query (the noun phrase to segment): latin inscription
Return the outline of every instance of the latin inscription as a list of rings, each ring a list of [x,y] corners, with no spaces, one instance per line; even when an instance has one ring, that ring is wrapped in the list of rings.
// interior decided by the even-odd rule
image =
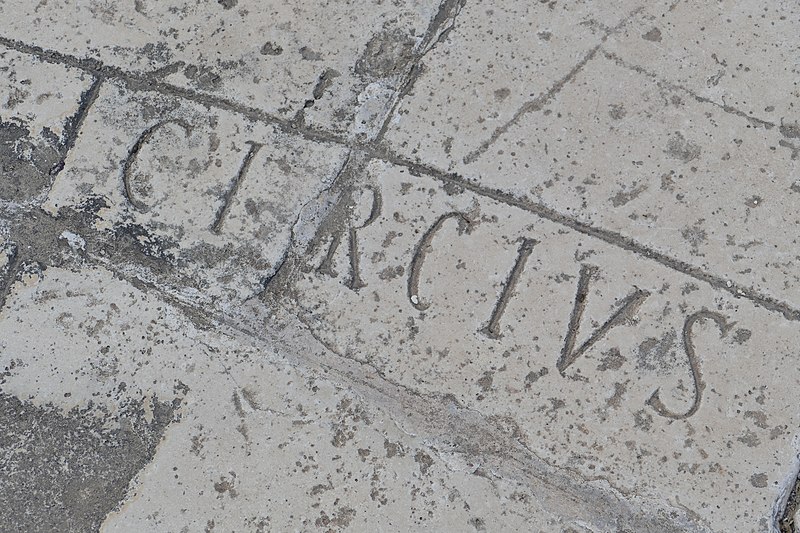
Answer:
[[[567,371],[613,329],[628,323],[651,294],[648,290],[634,287],[617,304],[607,319],[593,329],[584,342],[578,343],[582,321],[589,298],[593,281],[599,273],[599,268],[587,262],[579,262],[576,291],[568,326],[563,339],[563,349],[553,363],[561,376],[567,377]],[[384,216],[385,202],[379,187],[368,185],[363,190],[372,199],[368,215],[361,221],[354,220],[333,233],[324,256],[315,271],[320,276],[336,278],[339,274],[334,267],[337,255],[347,241],[344,250],[350,270],[344,285],[355,292],[368,286],[363,277],[363,257],[370,252],[361,242],[360,234]],[[436,300],[422,293],[420,283],[423,272],[430,277],[436,277],[437,265],[429,257],[437,242],[437,236],[446,224],[455,224],[460,239],[467,239],[478,222],[470,212],[450,211],[441,215],[423,232],[411,254],[411,261],[404,270],[408,305],[422,314],[437,304]],[[732,326],[727,317],[718,312],[704,309],[690,314],[683,320],[682,347],[686,357],[687,369],[692,378],[693,398],[691,405],[685,411],[669,407],[662,401],[660,389],[656,389],[645,403],[656,415],[675,420],[689,418],[700,409],[705,385],[702,373],[701,355],[695,350],[694,329],[699,322],[714,323],[724,338]],[[530,273],[525,269],[540,242],[532,236],[517,239],[516,256],[483,327],[475,332],[495,342],[503,342],[503,321],[521,279]],[[132,144],[121,168],[121,185],[126,200],[136,211],[145,212],[151,209],[146,198],[134,192],[133,177],[139,155],[143,148],[152,142],[156,134],[166,128],[178,128],[187,138],[196,131],[196,126],[180,118],[167,118],[144,129]],[[266,144],[251,139],[238,170],[231,178],[208,230],[217,235],[223,232],[230,207],[249,171],[253,161]],[[82,103],[74,127],[79,128],[99,90],[102,81],[97,81],[87,93],[86,102]],[[6,270],[13,270],[14,257],[12,253]],[[11,278],[10,272],[5,272],[5,279]]]

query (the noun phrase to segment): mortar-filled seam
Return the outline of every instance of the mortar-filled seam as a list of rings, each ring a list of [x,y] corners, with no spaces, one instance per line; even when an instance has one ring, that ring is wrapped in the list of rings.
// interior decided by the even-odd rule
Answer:
[[[561,213],[543,204],[515,197],[511,194],[478,185],[457,174],[445,172],[425,163],[411,161],[393,154],[388,149],[377,147],[375,142],[357,147],[359,151],[370,158],[403,167],[417,174],[423,174],[443,182],[457,184],[476,194],[526,211],[611,245],[655,261],[668,268],[730,293],[735,297],[746,299],[763,308],[780,313],[788,320],[800,321],[800,311],[789,304],[750,288],[746,287],[653,249],[619,233],[586,223]],[[115,78],[132,84],[135,89],[159,92],[242,114],[252,120],[275,124],[280,128],[313,140],[341,145],[352,149],[356,147],[346,141],[340,136],[320,130],[292,128],[286,120],[275,117],[259,109],[241,105],[218,97],[206,95],[157,81],[148,81],[146,75],[129,73],[93,59],[83,59],[5,38],[0,36],[0,45],[38,57],[44,61],[75,67],[91,73],[99,78]]]

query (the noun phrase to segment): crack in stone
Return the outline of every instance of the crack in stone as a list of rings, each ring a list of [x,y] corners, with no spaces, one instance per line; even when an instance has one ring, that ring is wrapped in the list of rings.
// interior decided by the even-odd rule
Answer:
[[[522,117],[531,112],[540,111],[548,103],[569,83],[579,74],[588,63],[594,59],[608,37],[618,32],[635,16],[644,8],[640,6],[632,11],[615,26],[607,30],[601,38],[601,42],[588,51],[580,61],[571,68],[567,74],[555,82],[550,88],[533,99],[524,103],[506,123],[496,128],[490,137],[475,149],[466,155],[462,161],[466,164],[473,163],[483,154],[501,137],[512,127],[520,121]]]
[[[683,85],[672,82],[661,77],[654,72],[648,70],[643,67],[629,63],[617,54],[603,49],[602,52],[605,57],[620,66],[644,76],[652,80],[660,87],[673,91],[681,91],[700,103],[713,105],[726,113],[743,118],[750,122],[755,127],[763,127],[768,130],[776,126],[773,122],[753,116],[733,106],[719,103],[709,98],[700,95]]]
[[[415,58],[412,62],[403,82],[395,93],[392,104],[385,117],[379,131],[372,141],[378,144],[382,141],[401,102],[410,92],[422,73],[422,61],[426,55],[432,51],[437,45],[445,40],[448,33],[455,27],[456,19],[466,3],[466,0],[444,0],[440,5],[437,13],[431,21],[427,30],[421,42]],[[443,28],[449,19],[450,24]]]
[[[393,154],[388,150],[384,149],[375,157],[405,168],[415,176],[425,175],[446,184],[451,184],[506,205],[516,207],[540,217],[588,236],[605,242],[617,248],[631,252],[643,258],[654,261],[671,270],[689,276],[714,288],[729,293],[736,298],[743,298],[768,311],[779,313],[786,319],[792,321],[800,321],[800,310],[787,303],[751,287],[745,286],[679,259],[677,259],[615,231],[602,228],[563,214],[554,209],[525,197],[521,198],[503,191],[482,186],[456,173],[444,171],[420,162],[414,162]]]
[[[636,506],[604,490],[589,486],[567,470],[555,469],[537,457],[514,433],[510,434],[495,423],[492,418],[472,409],[465,408],[451,395],[427,395],[391,380],[374,365],[340,354],[316,335],[310,325],[295,317],[304,327],[302,334],[315,339],[330,355],[308,352],[296,355],[301,364],[324,369],[338,380],[376,402],[382,409],[411,419],[412,423],[452,449],[493,463],[498,471],[541,488],[551,501],[561,501],[567,497],[588,506],[589,502],[600,501],[598,521],[605,523],[625,523],[636,530],[659,531],[681,531],[696,527],[687,518],[679,528],[674,521],[643,514]],[[104,240],[105,233],[84,225],[78,230],[87,243],[85,252],[78,253],[64,245],[58,254],[48,254],[46,244],[51,232],[31,233],[23,244],[30,249],[43,248],[43,260],[49,260],[51,265],[66,253],[88,262],[102,265],[141,290],[151,292],[181,311],[200,329],[221,331],[225,328],[248,339],[279,345],[287,351],[294,351],[267,326],[262,313],[271,311],[260,302],[255,306],[216,314],[191,302],[186,302],[167,291],[155,281],[142,280],[132,275],[123,258],[104,249],[115,245]],[[61,220],[55,221],[57,231],[67,227],[75,230],[81,219],[67,217],[68,211],[64,209]],[[27,216],[28,224],[40,226],[42,221]],[[592,504],[592,513],[598,512]]]
[[[288,121],[274,117],[259,109],[241,105],[221,98],[205,95],[152,80],[141,74],[128,73],[118,68],[106,66],[94,59],[80,59],[63,53],[51,51],[0,36],[0,45],[17,51],[35,56],[46,62],[75,67],[98,76],[119,79],[129,84],[133,89],[159,92],[194,101],[213,107],[241,114],[251,120],[274,124],[282,130],[318,142],[347,146],[365,156],[403,167],[417,175],[424,174],[443,182],[456,184],[477,194],[526,211],[617,247],[655,261],[672,270],[688,275],[713,287],[731,293],[734,297],[748,299],[760,307],[782,314],[787,320],[800,321],[800,311],[788,304],[751,288],[745,287],[648,247],[618,233],[590,225],[540,204],[499,191],[479,186],[454,173],[447,173],[424,163],[411,161],[391,153],[389,149],[366,145],[354,146],[349,144],[342,137],[332,133],[308,128],[297,129],[290,126]],[[634,16],[641,8],[631,13],[628,18]]]
[[[795,466],[795,472],[793,476],[793,481],[788,489],[788,492],[781,494],[776,512],[773,516],[774,520],[773,528],[780,533],[797,533],[800,529],[798,526],[797,515],[800,508],[800,463]]]

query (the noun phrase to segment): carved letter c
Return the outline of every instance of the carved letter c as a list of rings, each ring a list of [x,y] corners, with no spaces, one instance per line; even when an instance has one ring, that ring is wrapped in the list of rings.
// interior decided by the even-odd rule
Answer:
[[[430,248],[432,240],[435,235],[446,221],[451,218],[459,218],[461,222],[468,224],[472,221],[464,213],[458,212],[451,212],[441,216],[428,230],[423,236],[416,249],[411,263],[408,281],[408,297],[413,306],[418,310],[423,311],[429,307],[430,303],[422,303],[419,296],[419,280],[423,263]]]
[[[185,130],[187,137],[193,129],[190,124],[180,119],[168,119],[158,123],[145,130],[139,137],[131,149],[123,165],[122,177],[123,181],[125,197],[132,206],[140,212],[144,212],[148,209],[147,205],[134,197],[131,184],[131,175],[133,166],[142,148],[153,136],[158,130],[171,123],[176,124]]]

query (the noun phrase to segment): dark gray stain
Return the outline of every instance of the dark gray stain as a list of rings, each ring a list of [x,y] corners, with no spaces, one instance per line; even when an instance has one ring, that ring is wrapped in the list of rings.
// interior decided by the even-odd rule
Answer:
[[[634,424],[636,428],[646,432],[650,430],[652,426],[653,422],[653,417],[649,413],[644,410],[639,410],[633,414],[634,418]]]
[[[118,429],[108,429],[108,421],[97,415],[97,408],[75,409],[66,414],[52,406],[38,407],[6,394],[0,394],[0,500],[0,522],[4,531],[27,532],[97,532],[106,515],[118,506],[125,496],[131,479],[152,459],[166,427],[174,420],[176,404],[153,402],[153,421],[146,423],[141,403],[131,405],[116,417]]]
[[[268,41],[261,47],[260,52],[263,55],[270,55],[275,56],[280,55],[283,51],[282,47],[272,42]]]
[[[597,367],[597,371],[617,370],[621,368],[627,359],[623,356],[618,348],[613,348],[610,350],[603,353],[600,363]]]
[[[50,185],[51,180],[50,171],[59,161],[60,155],[55,142],[51,145],[45,141],[35,142],[31,139],[29,130],[21,125],[8,122],[0,122],[0,199],[15,202],[22,202],[32,199]]]
[[[139,52],[153,62],[159,64],[166,64],[170,62],[173,56],[173,52],[168,43],[163,41],[147,43],[146,45],[139,49]]]
[[[478,379],[477,382],[483,392],[487,392],[491,389],[493,382],[493,376],[494,372],[490,371],[486,371],[481,378]]]
[[[798,506],[800,506],[800,474],[794,473],[794,483],[790,492],[786,497],[785,501],[781,503],[781,510],[774,525],[776,529],[783,533],[795,533],[798,531],[796,518],[798,513]]]
[[[549,371],[546,367],[542,367],[537,371],[531,371],[526,375],[524,379],[525,385],[526,390],[531,388],[539,379],[547,375]]]
[[[419,465],[420,472],[425,475],[434,463],[434,460],[428,454],[421,450],[418,450],[416,454],[414,455],[414,459]]]
[[[609,115],[612,119],[617,120],[621,120],[626,116],[627,112],[623,104],[619,103],[620,104],[610,104],[609,109]]]
[[[188,65],[184,70],[185,77],[192,81],[197,88],[204,90],[209,90],[218,89],[222,84],[222,78],[216,73],[209,68],[205,66]]]
[[[312,95],[315,100],[319,100],[330,86],[333,82],[334,78],[339,77],[341,73],[334,69],[326,69],[320,76],[313,90]]]
[[[103,258],[115,265],[136,264],[149,270],[153,276],[165,281],[171,279],[175,284],[197,288],[197,282],[179,273],[180,261],[173,254],[176,244],[171,241],[154,236],[143,227],[132,223],[117,224],[113,229],[97,231],[93,226],[98,211],[108,205],[105,198],[93,195],[76,209],[61,208],[56,218],[39,209],[32,210],[19,220],[12,220],[10,240],[16,244],[16,263],[20,265],[27,264],[70,268],[78,265],[85,254]],[[76,233],[85,240],[86,250],[76,255],[69,247],[67,242],[59,236],[66,230]],[[11,272],[8,276],[17,276],[19,272]]]
[[[611,198],[611,202],[614,207],[621,207],[635,199],[643,192],[647,190],[647,185],[640,185],[635,187],[634,187],[629,190],[621,191],[616,194]]]
[[[669,138],[665,152],[667,155],[673,158],[678,159],[686,163],[699,158],[701,153],[701,149],[699,145],[686,139],[680,132],[676,132]]]
[[[315,520],[315,524],[319,529],[326,528],[325,531],[340,531],[348,527],[357,514],[357,511],[351,508],[345,507],[337,507],[335,512],[330,516],[324,511],[320,511],[320,517]]]
[[[739,298],[744,298],[769,311],[780,314],[787,320],[800,321],[800,310],[785,302],[746,286],[731,282],[702,268],[688,264],[616,232],[590,225],[534,202],[519,199],[513,195],[478,185],[457,174],[446,172],[418,162],[409,160],[384,150],[373,149],[369,156],[403,167],[413,175],[426,175],[444,184],[453,184],[463,190],[513,206],[570,229],[646,258]],[[308,128],[297,128],[293,122],[215,95],[197,93],[166,84],[151,76],[106,65],[93,58],[81,58],[0,36],[0,45],[37,58],[48,63],[65,65],[99,78],[122,81],[129,89],[151,91],[203,104],[208,107],[233,110],[254,121],[272,124],[282,132],[300,136],[308,140],[332,143],[342,146],[349,146],[349,141],[340,135]],[[572,70],[541,97],[531,101],[517,113],[512,121],[497,130],[494,136],[466,159],[473,160],[488,149],[491,144],[526,113],[542,107],[594,57],[601,45],[597,45]],[[603,50],[603,55],[623,67],[641,73],[670,87],[676,86],[642,69],[628,64],[617,55]],[[722,106],[723,111],[745,118],[754,125],[771,129],[775,124],[755,118],[734,107]],[[794,159],[800,153],[800,149],[782,139],[778,145],[791,147]],[[717,104],[697,94],[689,93],[697,101]],[[286,275],[269,277],[280,280],[284,287]],[[443,7],[461,4],[448,2],[443,2]],[[355,157],[352,159],[364,161],[367,158]],[[447,14],[449,9],[442,9],[440,13]],[[349,169],[346,174],[354,174],[353,169]],[[337,216],[343,211],[337,207]],[[317,234],[313,242],[320,241]],[[331,232],[322,232],[325,237]]]
[[[355,66],[355,72],[366,81],[385,78],[402,74],[414,58],[414,40],[402,31],[394,30],[379,33],[374,35],[367,44],[365,49]]]
[[[639,346],[637,356],[637,368],[647,370],[661,372],[667,371],[674,366],[677,356],[675,350],[677,335],[674,330],[670,330],[660,339],[652,337],[645,339]]]
[[[800,125],[797,121],[788,123],[783,121],[783,118],[779,127],[780,132],[785,138],[796,139],[800,139]]]
[[[748,341],[752,335],[751,331],[745,328],[738,328],[735,332],[733,336],[733,340],[738,344],[742,344]]]
[[[299,51],[303,60],[314,61],[318,61],[322,59],[322,55],[319,53],[314,51],[308,47],[304,46],[299,49]]]
[[[702,226],[705,220],[701,219],[694,224],[693,226],[684,228],[681,232],[681,236],[690,244],[690,252],[693,255],[702,255],[699,251],[700,247],[708,240],[708,235],[705,229]]]
[[[660,42],[662,39],[662,35],[659,29],[654,27],[646,33],[642,35],[643,39],[653,42]]]
[[[149,257],[156,260],[162,260],[175,263],[175,258],[171,252],[177,248],[177,243],[169,239],[155,236],[142,226],[134,223],[124,223],[115,225],[113,231],[113,238],[117,240],[116,250],[126,249],[131,250],[135,250],[143,256]],[[147,262],[152,266],[152,261]]]

